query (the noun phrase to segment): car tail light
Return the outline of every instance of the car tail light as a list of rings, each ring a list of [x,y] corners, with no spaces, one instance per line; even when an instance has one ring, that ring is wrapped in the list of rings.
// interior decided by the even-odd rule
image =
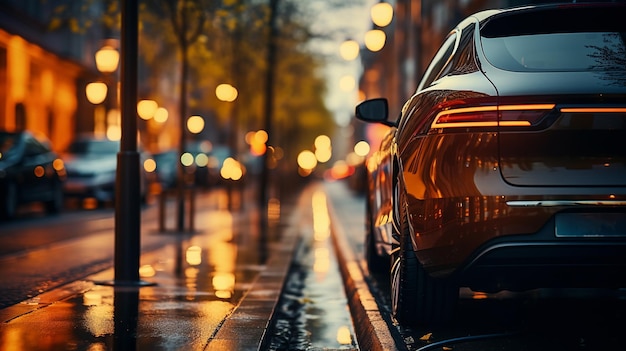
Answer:
[[[431,129],[457,128],[494,127],[529,127],[537,124],[541,119],[545,115],[554,108],[555,104],[517,104],[515,105],[494,105],[490,106],[456,107],[439,112],[431,125]]]

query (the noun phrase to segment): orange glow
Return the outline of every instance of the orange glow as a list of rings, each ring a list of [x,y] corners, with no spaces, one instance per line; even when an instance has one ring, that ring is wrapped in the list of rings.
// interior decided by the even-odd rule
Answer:
[[[145,100],[140,100],[137,104],[137,112],[140,118],[145,119],[143,120],[148,120],[154,117],[158,108],[158,105],[156,101],[147,99]]]
[[[156,272],[155,268],[151,265],[142,265],[139,269],[139,275],[140,277],[145,278],[154,277],[156,274]]]
[[[352,344],[352,336],[349,327],[345,326],[341,326],[338,330],[337,332],[337,336],[336,340],[342,345],[348,345]]]
[[[198,265],[202,263],[202,251],[200,247],[198,246],[190,246],[186,251],[186,262],[190,265],[194,266]]]
[[[316,241],[320,241],[324,240],[330,236],[330,218],[328,212],[326,194],[321,191],[317,191],[313,194],[312,201],[313,215],[314,237]]]
[[[220,101],[231,102],[235,101],[238,95],[238,93],[237,89],[233,86],[229,84],[221,84],[216,87],[216,88],[215,92],[216,96]]]
[[[488,297],[488,295],[486,293],[482,292],[473,292],[472,299],[477,300],[487,299]]]
[[[96,64],[98,71],[105,73],[109,73],[113,72],[117,69],[119,62],[119,52],[114,48],[110,46],[106,45],[96,52],[95,57]]]
[[[347,61],[351,61],[357,58],[359,54],[360,49],[359,45],[356,41],[352,40],[347,40],[341,44],[340,47],[340,55],[343,59]]]
[[[365,44],[367,48],[371,51],[375,52],[379,51],[384,47],[386,40],[386,34],[382,30],[374,29],[366,32],[365,37]]]
[[[224,160],[222,167],[220,171],[220,175],[225,179],[230,179],[234,181],[240,180],[244,173],[244,166],[240,163],[231,157]]]
[[[95,82],[87,84],[86,89],[86,96],[89,102],[95,105],[102,103],[105,99],[107,94],[108,89],[106,84],[102,82]]]
[[[552,104],[532,104],[528,105],[513,105],[491,106],[482,106],[452,109],[439,112],[431,125],[431,128],[462,127],[485,127],[508,126],[517,126],[522,127],[531,125],[531,122],[526,120],[516,121],[502,121],[494,120],[478,121],[440,122],[440,120],[452,115],[469,114],[479,112],[515,111],[532,111],[551,110],[556,105]]]
[[[392,5],[388,3],[381,2],[376,4],[371,8],[370,12],[372,20],[376,25],[380,27],[384,27],[390,24],[393,18],[393,9]]]
[[[62,159],[55,159],[53,162],[53,166],[56,171],[60,171],[64,170],[64,163]]]
[[[45,172],[45,171],[44,167],[39,165],[35,167],[34,172],[35,176],[39,178],[44,176]]]
[[[144,170],[149,173],[151,173],[155,171],[157,166],[155,161],[153,159],[149,158],[150,159],[146,159],[143,164]]]
[[[579,113],[626,113],[626,108],[612,107],[606,107],[604,108],[564,108],[560,109],[561,112],[565,112],[566,113],[570,112]]]
[[[7,73],[8,82],[10,86],[9,91],[13,98],[17,102],[21,102],[25,99],[28,89],[29,69],[30,65],[29,58],[26,53],[27,51],[27,44],[25,40],[18,36],[12,36],[8,42],[7,55],[7,66],[11,68],[7,70]]]

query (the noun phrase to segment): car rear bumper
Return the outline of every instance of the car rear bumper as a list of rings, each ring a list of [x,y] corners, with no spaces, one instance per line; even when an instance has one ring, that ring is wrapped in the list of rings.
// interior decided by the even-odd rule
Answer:
[[[524,290],[543,287],[548,288],[568,287],[575,288],[617,288],[626,287],[626,237],[601,238],[597,237],[569,238],[555,238],[553,219],[541,231],[532,235],[519,235],[496,238],[484,244],[454,273],[461,286],[467,286],[475,290],[486,291],[514,290]]]

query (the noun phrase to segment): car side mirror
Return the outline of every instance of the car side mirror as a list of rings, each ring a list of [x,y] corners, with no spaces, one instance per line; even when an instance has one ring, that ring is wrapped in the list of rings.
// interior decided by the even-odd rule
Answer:
[[[357,105],[355,110],[356,118],[363,121],[372,123],[370,122],[381,123],[390,126],[396,125],[394,123],[388,120],[388,103],[387,99],[383,98],[377,98],[364,101]]]

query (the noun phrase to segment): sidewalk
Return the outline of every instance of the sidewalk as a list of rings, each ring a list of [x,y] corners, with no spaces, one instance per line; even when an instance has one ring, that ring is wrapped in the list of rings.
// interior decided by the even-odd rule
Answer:
[[[267,331],[285,279],[298,238],[288,223],[280,223],[280,233],[274,233],[277,237],[261,241],[258,232],[258,214],[253,206],[239,213],[216,210],[197,210],[196,233],[183,235],[172,233],[151,235],[180,235],[178,239],[160,249],[142,254],[140,260],[141,287],[113,286],[95,284],[115,279],[113,268],[47,292],[0,311],[0,349],[5,351],[72,350],[258,350]],[[260,245],[267,245],[267,260],[265,264],[250,262],[246,255],[260,256]],[[291,216],[284,208],[285,218],[280,221],[291,220]]]

